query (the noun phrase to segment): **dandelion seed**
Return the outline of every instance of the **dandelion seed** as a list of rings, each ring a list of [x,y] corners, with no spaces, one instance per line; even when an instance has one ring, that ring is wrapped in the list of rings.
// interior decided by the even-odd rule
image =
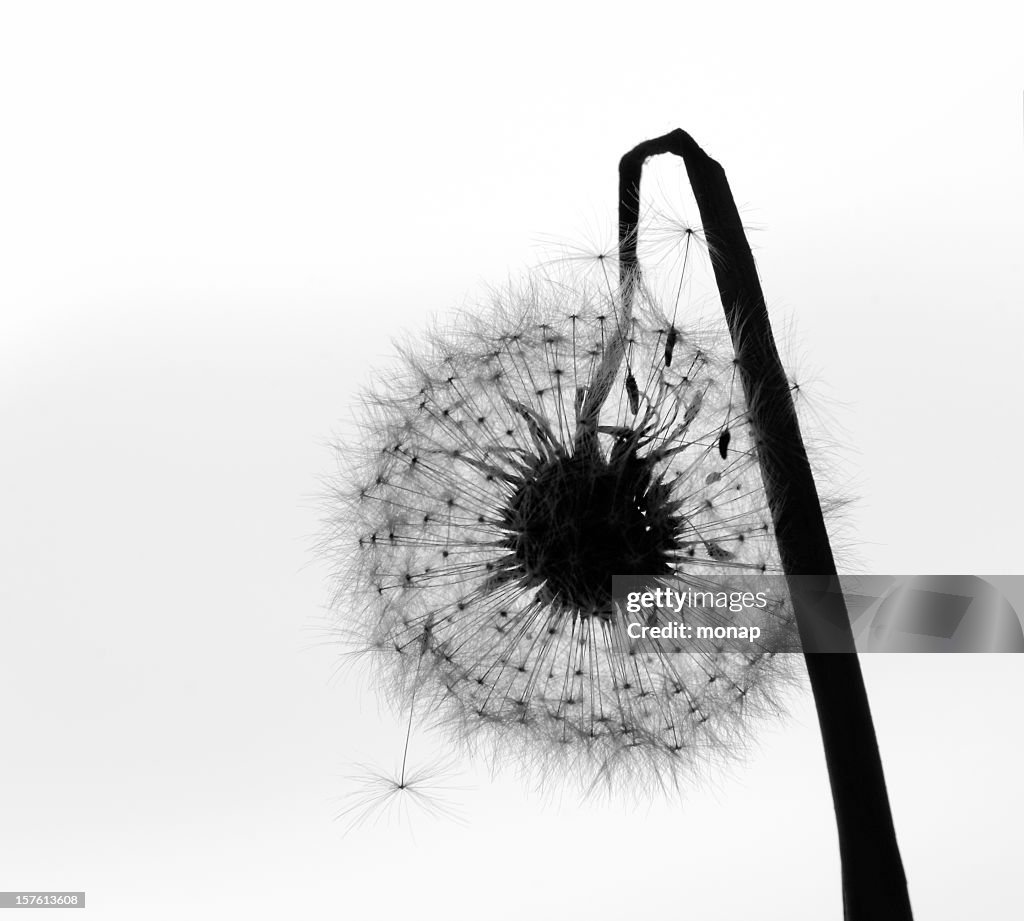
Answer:
[[[451,803],[451,796],[458,790],[447,780],[454,769],[450,761],[442,760],[427,764],[413,771],[402,771],[400,776],[369,765],[357,765],[357,772],[349,776],[354,788],[344,799],[344,806],[335,817],[343,826],[346,833],[366,825],[412,820],[417,815],[439,818],[460,823],[464,821],[462,815]]]
[[[664,364],[666,368],[670,368],[674,354],[674,350],[678,335],[678,331],[673,324],[667,333],[664,355]]]
[[[639,390],[633,373],[631,371],[627,373],[625,384],[631,413],[635,416],[639,411]]]

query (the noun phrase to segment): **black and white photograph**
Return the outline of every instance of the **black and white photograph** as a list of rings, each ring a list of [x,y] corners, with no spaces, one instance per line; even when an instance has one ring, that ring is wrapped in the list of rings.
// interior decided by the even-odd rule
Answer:
[[[1010,921],[1024,917],[1024,567],[1020,352],[1024,338],[1024,16],[1012,4],[584,3],[63,2],[11,0],[0,13],[0,910],[45,909],[105,921],[245,918],[596,921],[649,918],[785,921]]]

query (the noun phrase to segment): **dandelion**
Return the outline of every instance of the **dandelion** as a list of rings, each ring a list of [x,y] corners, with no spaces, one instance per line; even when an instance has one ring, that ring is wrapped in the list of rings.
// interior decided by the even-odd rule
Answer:
[[[794,646],[792,610],[782,603],[768,607],[756,622],[761,638],[748,649],[641,650],[625,634],[627,619],[614,601],[612,575],[680,578],[697,587],[722,586],[737,574],[779,571],[774,539],[733,360],[697,334],[679,327],[640,289],[630,316],[621,315],[621,294],[537,277],[495,296],[484,312],[461,318],[451,332],[435,336],[423,355],[406,351],[406,366],[369,394],[355,481],[341,515],[355,550],[352,578],[361,597],[362,633],[381,659],[399,701],[417,695],[420,706],[473,742],[488,734],[503,751],[546,763],[549,757],[570,762],[586,782],[647,769],[656,780],[676,775],[660,768],[725,749],[738,738],[740,722],[756,711],[776,709],[776,689],[789,670],[778,650]]]
[[[757,639],[741,649],[722,644],[641,646],[631,640],[613,576],[636,576],[700,588],[727,588],[746,575],[813,575],[834,589],[835,566],[785,374],[779,363],[752,259],[722,170],[681,131],[639,146],[621,162],[619,264],[600,251],[589,274],[537,274],[494,295],[488,304],[402,351],[402,365],[367,391],[360,438],[342,448],[344,474],[336,494],[328,545],[338,560],[338,604],[393,702],[442,726],[470,746],[540,769],[546,777],[574,775],[587,787],[624,780],[673,785],[682,771],[743,745],[748,718],[779,710],[779,690],[793,678],[793,657],[781,654],[802,645],[819,711],[839,821],[847,917],[910,916],[871,722],[842,596],[829,590],[815,602],[839,655],[823,655],[814,614],[795,584],[751,615]],[[664,264],[682,265],[672,296],[661,297],[637,260],[640,170],[645,157],[665,151],[684,157],[704,226],[671,223],[653,236]],[[709,253],[731,336],[731,351],[690,323],[680,308],[687,268],[696,247]],[[409,731],[400,779],[375,782],[382,799],[404,787]],[[666,254],[666,241],[675,238],[680,252]]]
[[[679,247],[678,282],[667,284],[670,301],[658,296],[656,280],[599,248],[585,266],[580,252],[492,295],[489,302],[403,350],[401,365],[365,394],[361,432],[341,453],[347,467],[338,498],[333,548],[341,558],[339,605],[394,701],[412,714],[414,707],[473,749],[488,751],[496,761],[538,768],[545,778],[574,776],[588,789],[599,783],[642,788],[677,784],[681,771],[742,749],[749,718],[780,710],[779,692],[792,681],[796,629],[788,599],[777,598],[751,621],[759,639],[741,649],[722,644],[641,646],[626,634],[628,619],[614,597],[613,576],[638,576],[705,589],[724,588],[744,576],[782,572],[735,359],[719,337],[681,321],[681,294],[703,235],[678,221],[652,234],[663,257],[672,236]]]

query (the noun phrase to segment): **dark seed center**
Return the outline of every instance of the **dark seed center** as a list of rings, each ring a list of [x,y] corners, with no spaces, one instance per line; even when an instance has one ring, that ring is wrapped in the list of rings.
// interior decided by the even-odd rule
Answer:
[[[544,601],[582,616],[611,614],[612,575],[662,575],[670,573],[683,523],[672,503],[671,490],[654,475],[653,464],[631,452],[619,452],[613,464],[593,453],[545,460],[537,464],[509,501],[502,519],[509,536],[504,544],[512,555],[505,568],[528,585],[540,586]]]

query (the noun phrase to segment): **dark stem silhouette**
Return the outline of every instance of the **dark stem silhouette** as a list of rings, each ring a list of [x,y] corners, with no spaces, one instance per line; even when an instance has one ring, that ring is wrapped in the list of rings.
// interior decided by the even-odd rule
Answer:
[[[698,208],[740,373],[784,572],[787,576],[820,725],[836,816],[841,857],[844,913],[847,920],[912,919],[911,908],[869,704],[820,503],[798,423],[788,380],[779,358],[755,264],[724,170],[681,129],[642,143],[625,155],[620,162],[619,209],[620,278],[627,305],[639,271],[637,255],[640,180],[644,162],[651,156],[669,152],[683,159]]]

